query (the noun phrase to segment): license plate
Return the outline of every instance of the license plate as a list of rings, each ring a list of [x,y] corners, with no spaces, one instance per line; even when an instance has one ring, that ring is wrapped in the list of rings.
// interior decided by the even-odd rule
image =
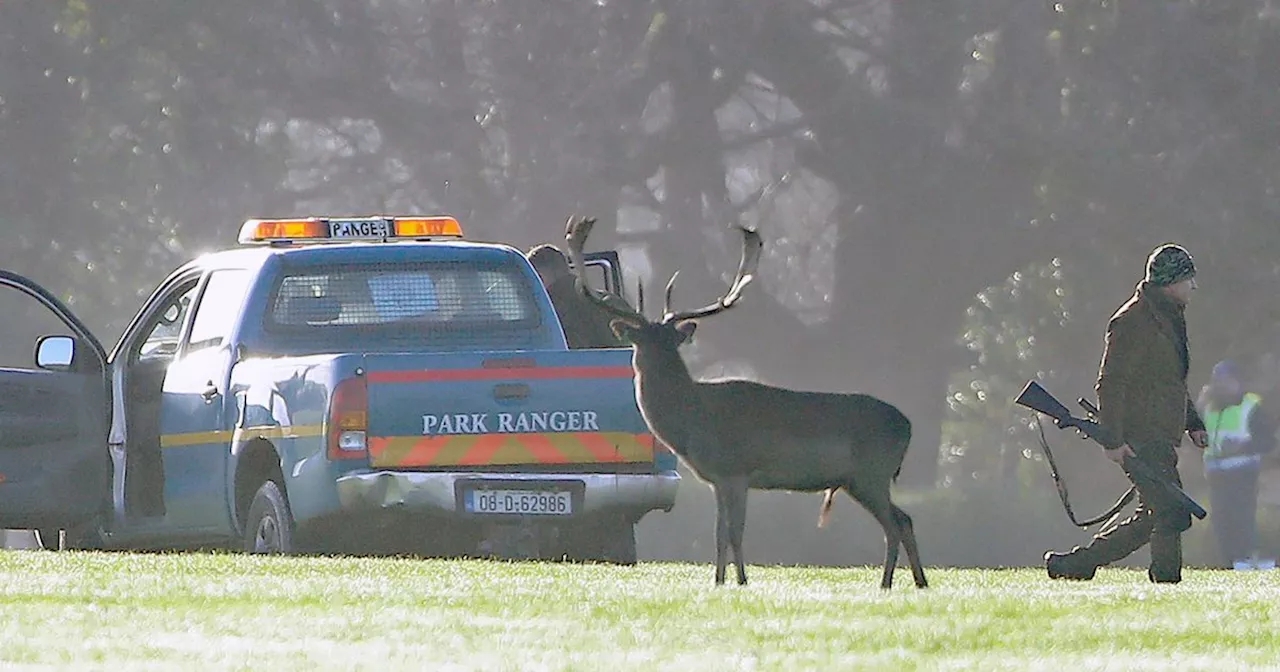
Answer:
[[[380,219],[372,220],[331,220],[329,224],[330,238],[389,238],[392,234],[390,225],[386,220]]]
[[[545,515],[572,515],[571,493],[564,491],[542,491],[495,489],[477,489],[466,491],[463,504],[468,513],[483,514]]]

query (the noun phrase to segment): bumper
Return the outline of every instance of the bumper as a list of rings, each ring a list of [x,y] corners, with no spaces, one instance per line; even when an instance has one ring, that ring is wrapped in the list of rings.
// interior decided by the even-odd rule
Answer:
[[[439,472],[409,472],[381,470],[347,475],[336,480],[341,508],[347,512],[390,510],[464,516],[476,515],[463,512],[458,505],[460,488],[499,483],[535,487],[553,484],[568,484],[581,491],[581,503],[575,507],[574,517],[616,512],[631,513],[638,517],[652,510],[670,510],[674,505],[680,477],[675,471],[652,474],[538,474]]]

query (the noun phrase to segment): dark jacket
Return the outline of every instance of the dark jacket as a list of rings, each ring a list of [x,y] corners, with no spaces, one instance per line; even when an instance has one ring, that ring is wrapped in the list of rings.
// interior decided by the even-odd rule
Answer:
[[[605,348],[622,347],[626,345],[616,336],[610,327],[612,317],[609,313],[592,303],[578,292],[572,277],[563,277],[556,280],[546,288],[562,325],[570,349],[589,348]]]
[[[1183,307],[1163,294],[1159,289],[1144,282],[1139,285],[1135,293],[1111,318],[1106,333],[1105,346],[1096,387],[1098,398],[1101,443],[1108,448],[1115,448],[1127,443],[1138,449],[1177,448],[1184,431],[1204,430],[1204,426],[1188,392],[1187,379],[1189,356]]]
[[[612,317],[608,312],[595,305],[579,292],[567,257],[558,247],[544,244],[532,248],[526,255],[546,288],[565,334],[568,345],[571,349],[586,348],[608,348],[625,346],[612,331],[610,324]]]

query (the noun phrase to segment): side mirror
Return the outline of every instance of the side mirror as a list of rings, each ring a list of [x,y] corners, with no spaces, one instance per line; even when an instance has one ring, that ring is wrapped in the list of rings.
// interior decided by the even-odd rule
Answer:
[[[41,337],[37,342],[36,351],[36,364],[38,368],[56,371],[70,371],[75,358],[75,339],[69,336],[54,335]]]

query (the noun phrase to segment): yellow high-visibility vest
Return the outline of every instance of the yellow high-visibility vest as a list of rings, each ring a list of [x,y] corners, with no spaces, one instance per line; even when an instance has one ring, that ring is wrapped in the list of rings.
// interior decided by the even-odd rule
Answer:
[[[1224,459],[1223,445],[1226,440],[1245,442],[1251,439],[1248,423],[1250,415],[1262,399],[1258,394],[1246,393],[1240,403],[1220,409],[1206,407],[1203,419],[1209,436],[1209,444],[1203,456],[1207,464],[1216,461]],[[1225,459],[1231,459],[1238,456],[1232,456]]]

